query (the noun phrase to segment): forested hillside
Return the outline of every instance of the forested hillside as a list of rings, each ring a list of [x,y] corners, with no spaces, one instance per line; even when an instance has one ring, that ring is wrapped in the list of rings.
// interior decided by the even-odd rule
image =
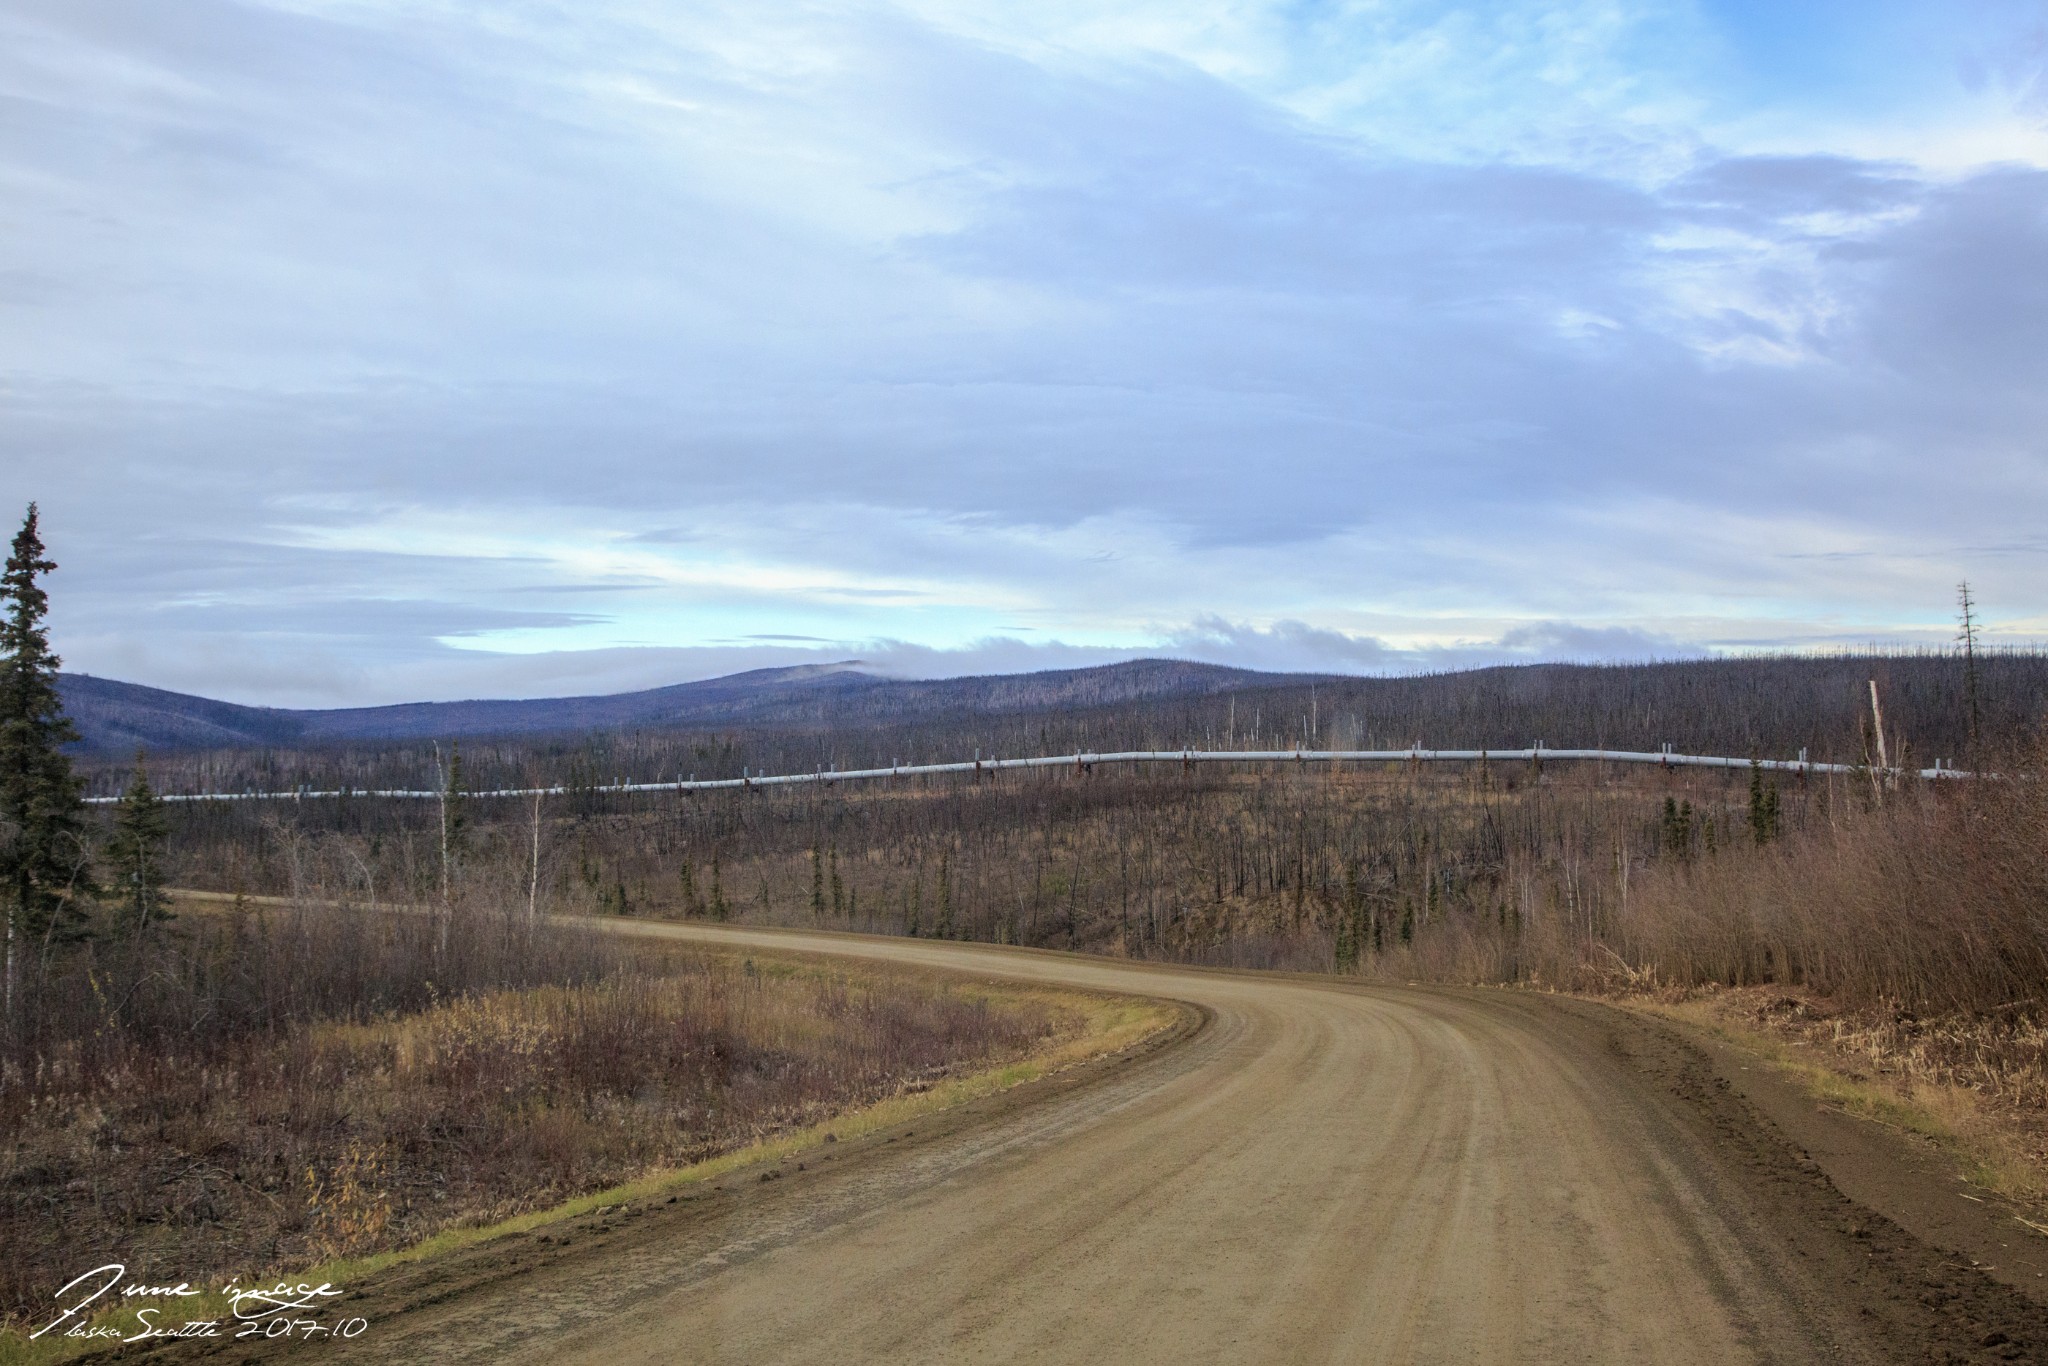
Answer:
[[[857,660],[833,665],[760,670],[632,693],[540,699],[427,702],[363,708],[300,710],[244,706],[84,675],[67,675],[62,681],[66,707],[81,729],[83,750],[132,753],[135,748],[182,749],[486,736],[556,735],[605,730],[687,730],[730,726],[794,727],[1099,706],[1289,684],[1306,676],[1265,674],[1173,660],[1140,660],[1098,668],[938,680],[893,680],[862,670]]]
[[[1869,682],[1878,681],[1894,760],[1965,762],[1971,745],[1965,665],[1953,655],[1878,655],[1750,658],[1629,665],[1537,665],[1396,678],[1314,677],[1246,673],[1166,660],[1009,677],[904,682],[844,671],[790,678],[772,671],[622,697],[511,703],[435,704],[335,713],[259,711],[89,680],[67,680],[66,700],[104,761],[105,782],[140,744],[159,754],[156,766],[169,791],[265,789],[299,784],[401,787],[432,785],[434,741],[460,740],[473,787],[515,786],[534,780],[596,784],[972,758],[1135,748],[1335,748],[1589,746],[1790,757],[1860,762],[1868,745]],[[2048,654],[2008,652],[1978,659],[1979,730],[1987,740],[2029,732],[2048,707]],[[483,728],[495,708],[518,709],[519,725],[495,732]],[[402,735],[375,734],[370,715],[402,719]],[[556,728],[535,729],[544,713]]]

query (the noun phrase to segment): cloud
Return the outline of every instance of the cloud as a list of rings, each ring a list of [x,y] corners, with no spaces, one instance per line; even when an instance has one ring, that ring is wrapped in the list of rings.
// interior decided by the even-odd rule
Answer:
[[[1629,627],[1592,627],[1554,620],[1511,627],[1492,639],[1458,639],[1448,643],[1394,645],[1379,637],[1319,628],[1297,621],[1281,621],[1264,628],[1207,617],[1167,637],[1174,652],[1211,662],[1285,671],[1382,674],[1433,671],[1536,662],[1631,662],[1705,656],[1706,649],[1666,635]]]
[[[1667,197],[1678,203],[1729,208],[1762,219],[1784,219],[1823,214],[1861,217],[1912,206],[1919,199],[1922,187],[1906,166],[1874,164],[1842,156],[1733,156],[1712,161],[1684,176],[1664,191]]]
[[[1880,76],[1910,77],[1921,130],[2023,151],[2031,76],[2017,68],[1937,98],[1907,10],[1877,6],[1820,109],[1802,90],[1798,53],[1715,8],[1623,4],[1460,6],[822,4],[798,8],[208,0],[87,6],[20,0],[0,7],[0,172],[11,220],[0,280],[0,508],[40,499],[58,560],[56,639],[75,666],[201,690],[341,700],[604,685],[857,646],[904,670],[1032,666],[1183,648],[1276,667],[1374,670],[1853,639],[1921,639],[1967,574],[2014,630],[2048,591],[2048,561],[2006,552],[2043,523],[2048,173],[2038,165],[1916,162],[1917,135],[1847,145]],[[2030,28],[1994,5],[1952,45]]]

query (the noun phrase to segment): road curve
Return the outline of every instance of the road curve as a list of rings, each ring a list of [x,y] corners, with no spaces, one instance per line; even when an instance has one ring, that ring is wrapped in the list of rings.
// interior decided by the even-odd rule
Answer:
[[[716,944],[813,951],[1173,999],[1199,1006],[1207,1023],[1184,1042],[1034,1102],[807,1164],[805,1170],[607,1230],[513,1248],[457,1284],[413,1291],[402,1312],[376,1318],[360,1349],[380,1360],[545,1361],[551,1365],[697,1362],[1734,1362],[2006,1359],[2048,1348],[2040,1311],[1855,1207],[1714,1081],[1699,1055],[1666,1031],[1616,1011],[1518,993],[1356,988],[1304,979],[1205,972],[963,944],[691,926],[640,927]]]

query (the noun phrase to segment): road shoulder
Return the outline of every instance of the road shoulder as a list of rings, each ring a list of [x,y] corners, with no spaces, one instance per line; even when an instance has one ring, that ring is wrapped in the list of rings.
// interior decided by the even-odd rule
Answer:
[[[2021,1222],[2027,1215],[1996,1194],[1973,1188],[1964,1176],[1962,1159],[1921,1135],[1848,1112],[1815,1094],[1806,1076],[1726,1032],[1663,1011],[1632,1011],[1660,1021],[1693,1044],[1710,1060],[1716,1077],[1773,1123],[1848,1198],[1890,1220],[1929,1245],[1956,1256],[2036,1302],[2048,1306],[2048,1238]]]

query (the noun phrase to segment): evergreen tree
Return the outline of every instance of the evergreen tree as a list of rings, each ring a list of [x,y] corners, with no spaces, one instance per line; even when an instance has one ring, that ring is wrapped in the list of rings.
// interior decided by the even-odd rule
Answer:
[[[680,874],[681,893],[684,915],[688,917],[702,917],[705,913],[706,908],[696,886],[694,870],[691,860],[687,856],[681,861]]]
[[[109,892],[115,900],[121,932],[140,936],[152,926],[173,918],[167,908],[162,857],[168,834],[168,820],[164,804],[149,784],[139,752],[134,772],[115,809],[113,830],[103,853],[114,882]]]
[[[1765,784],[1760,764],[1752,758],[1749,803],[1749,820],[1755,844],[1767,844],[1778,835],[1781,809],[1779,792],[1776,783]]]
[[[1762,845],[1768,838],[1765,825],[1765,799],[1761,765],[1753,755],[1750,767],[1749,796],[1749,822],[1754,842]]]
[[[812,879],[812,887],[810,905],[814,923],[821,923],[824,917],[825,901],[825,879],[820,851],[814,846],[810,852]]]
[[[1359,957],[1358,928],[1358,910],[1361,900],[1356,863],[1346,865],[1343,908],[1338,919],[1334,947],[1334,968],[1339,973],[1354,971]]]
[[[1659,832],[1658,849],[1660,854],[1668,853],[1681,861],[1689,859],[1692,851],[1694,831],[1694,810],[1689,800],[1681,802],[1667,796],[1664,802]]]
[[[94,890],[88,868],[80,784],[60,746],[79,737],[63,711],[57,683],[60,660],[50,651],[46,626],[47,596],[37,579],[55,569],[39,537],[37,507],[31,503],[0,577],[0,894],[6,910],[6,983],[10,1008],[20,966],[28,954],[53,941],[81,936],[85,924],[79,899]]]
[[[711,872],[711,894],[710,913],[713,920],[723,922],[729,918],[730,908],[723,891],[720,852],[715,848],[712,855]]]

